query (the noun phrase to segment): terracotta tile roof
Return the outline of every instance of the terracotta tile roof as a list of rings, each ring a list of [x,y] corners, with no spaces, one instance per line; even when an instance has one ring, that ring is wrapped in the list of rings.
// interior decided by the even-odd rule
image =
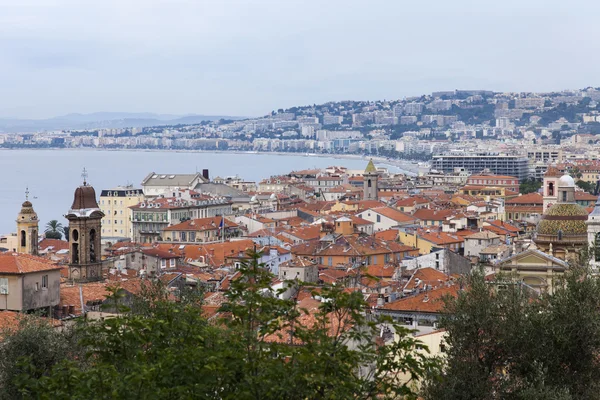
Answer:
[[[456,212],[453,210],[435,210],[422,208],[417,210],[412,214],[414,218],[424,221],[445,221]]]
[[[52,239],[44,238],[38,245],[39,250],[43,252],[52,250],[51,251],[55,252],[61,250],[69,250],[69,242],[64,240]]]
[[[395,203],[396,208],[397,207],[406,206],[413,206],[419,204],[427,204],[431,202],[430,200],[419,196],[412,196],[407,198],[399,200]]]
[[[380,231],[375,233],[374,236],[378,239],[389,241],[395,241],[397,240],[399,235],[399,231],[396,229],[387,229],[389,230]]]
[[[404,291],[412,291],[418,289],[424,289],[428,286],[431,288],[437,288],[445,285],[445,283],[449,281],[450,277],[444,273],[440,271],[430,267],[415,269],[409,280],[404,287]]]
[[[374,277],[378,278],[387,279],[391,279],[396,271],[395,267],[387,265],[383,266],[379,265],[370,265],[365,268],[365,273]]]
[[[337,235],[330,241],[326,241],[315,239],[292,247],[292,254],[296,256],[302,256],[306,257],[315,256],[319,257],[326,256],[341,256],[346,258],[359,256],[385,254],[395,254],[415,250],[414,248],[395,242],[388,242],[371,237],[345,236]]]
[[[489,224],[508,231],[510,232],[517,233],[519,232],[519,228],[505,222],[498,220],[494,220],[489,222]]]
[[[583,191],[577,191],[573,194],[575,194],[575,200],[582,201],[594,201],[598,200],[598,197]]]
[[[465,237],[465,239],[480,239],[487,240],[494,239],[498,239],[501,237],[496,234],[492,232],[488,231],[481,231]]]
[[[57,270],[62,269],[57,264],[49,261],[45,258],[22,254],[10,253],[0,253],[0,274],[23,274],[46,271]]]
[[[505,205],[524,205],[522,204],[530,205],[534,204],[535,205],[543,205],[543,198],[542,194],[536,192],[532,193],[525,194],[505,201]]]
[[[213,217],[209,218],[194,219],[182,222],[168,227],[163,230],[165,231],[193,231],[200,232],[202,231],[219,229],[223,217]],[[234,228],[239,225],[225,218],[224,221],[224,226],[227,228]]]
[[[157,243],[152,247],[163,251],[167,251],[171,250],[176,256],[180,257],[185,261],[190,260],[197,261],[203,258],[206,264],[215,267],[219,267],[225,265],[226,257],[236,257],[241,253],[245,253],[248,249],[252,249],[256,246],[253,241],[249,239],[240,240],[225,242],[204,244],[200,245],[176,245],[164,243]]]
[[[384,206],[385,204],[380,201],[374,200],[362,200],[358,202],[358,209],[360,210],[364,210],[372,208],[376,208]]]
[[[319,225],[311,225],[309,226],[301,227],[293,229],[288,231],[282,232],[284,236],[294,237],[300,240],[305,240],[303,241],[319,238],[321,229]]]
[[[517,233],[508,231],[504,229],[498,227],[494,225],[487,225],[489,226],[484,226],[483,229],[486,230],[490,231],[499,235],[507,235],[513,237],[517,236]]]
[[[316,314],[320,311],[321,304],[318,300],[308,297],[298,302],[297,307],[300,312],[300,316],[297,321],[298,324],[307,328],[312,328],[317,322]],[[353,323],[349,317],[344,317],[340,320],[335,313],[329,313],[326,320],[327,334],[332,337],[351,328]],[[282,328],[277,332],[265,337],[265,341],[269,342],[286,343],[297,345],[303,345],[303,341],[292,335],[292,330],[282,325]]]
[[[424,292],[389,303],[383,306],[383,310],[413,312],[438,313],[442,312],[444,308],[444,303],[443,298],[447,296],[458,297],[459,288],[457,284],[452,286],[439,288]]]
[[[385,206],[383,207],[371,208],[370,210],[376,213],[380,214],[397,222],[414,222],[417,218],[397,210],[390,207]]]
[[[431,232],[429,233],[420,233],[419,236],[423,239],[435,244],[439,245],[443,245],[459,243],[463,243],[465,241],[462,237],[449,234],[445,232]]]

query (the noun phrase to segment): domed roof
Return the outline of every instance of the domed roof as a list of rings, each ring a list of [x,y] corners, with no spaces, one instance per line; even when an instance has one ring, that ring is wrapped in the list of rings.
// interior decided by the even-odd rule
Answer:
[[[25,208],[32,208],[33,206],[31,202],[27,200],[23,203],[22,202],[22,207]]]
[[[537,227],[537,231],[538,235],[549,235],[556,236],[560,230],[564,236],[571,235],[587,235],[587,227],[586,223],[588,216],[587,211],[580,205],[573,203],[559,203],[551,206],[542,217]]]
[[[99,207],[97,202],[96,197],[95,191],[93,187],[86,184],[80,186],[75,190],[73,203],[70,210],[93,209],[98,209]]]
[[[574,188],[575,186],[575,182],[573,178],[569,175],[565,173],[558,181],[558,187],[565,188]]]

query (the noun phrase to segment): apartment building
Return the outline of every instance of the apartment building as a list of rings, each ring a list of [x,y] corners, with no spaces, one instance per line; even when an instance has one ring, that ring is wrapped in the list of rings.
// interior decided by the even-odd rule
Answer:
[[[99,204],[104,216],[101,221],[102,225],[102,236],[106,238],[127,238],[132,236],[132,227],[130,215],[130,207],[140,203],[144,200],[144,194],[142,189],[135,188],[131,185],[126,186],[121,186],[111,189],[101,191]]]
[[[529,174],[528,158],[515,155],[508,155],[489,153],[468,154],[462,153],[459,154],[453,153],[442,155],[434,155],[432,162],[432,169],[446,173],[452,173],[457,168],[462,168],[473,173],[478,173],[486,169],[497,175],[507,175],[514,176],[521,181],[527,178]]]

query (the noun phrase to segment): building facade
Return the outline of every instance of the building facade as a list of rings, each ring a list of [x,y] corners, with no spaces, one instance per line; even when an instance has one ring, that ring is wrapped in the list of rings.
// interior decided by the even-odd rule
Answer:
[[[456,154],[434,155],[432,161],[432,169],[446,173],[451,173],[457,168],[462,168],[473,173],[478,173],[488,168],[493,173],[499,175],[509,175],[514,176],[521,181],[529,177],[529,163],[528,158],[514,155],[507,155],[484,153],[479,154]]]
[[[105,238],[111,237],[118,238],[132,238],[132,233],[131,212],[130,207],[143,202],[144,196],[142,189],[138,189],[131,186],[120,187],[101,191],[99,204],[102,211],[105,215],[102,219],[102,225],[101,232]]]

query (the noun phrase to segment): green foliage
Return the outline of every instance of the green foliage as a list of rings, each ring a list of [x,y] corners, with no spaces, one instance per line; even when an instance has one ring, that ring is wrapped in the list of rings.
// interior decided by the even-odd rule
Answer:
[[[600,315],[597,311],[600,306],[600,281],[581,268],[575,266],[566,276],[564,285],[557,281],[554,296],[534,296],[531,288],[505,277],[499,277],[496,284],[487,283],[480,274],[473,275],[468,282],[469,289],[459,294],[457,299],[447,301],[447,311],[454,315],[444,319],[443,324],[448,333],[447,342],[449,349],[443,376],[439,379],[428,379],[425,390],[425,399],[596,399],[600,390],[600,384],[596,378],[600,372],[597,356],[600,350]]]
[[[22,316],[14,328],[1,333],[3,340],[0,350],[0,384],[1,390],[0,398],[15,399],[20,398],[19,387],[26,382],[35,381],[49,373],[54,365],[65,359],[81,356],[81,349],[77,344],[77,338],[74,330],[66,328],[59,332],[50,325],[48,320],[41,319],[35,316]]]
[[[585,191],[591,194],[593,194],[595,189],[595,185],[586,181],[580,180],[579,179],[576,183],[577,186],[581,188]]]
[[[56,220],[51,220],[46,224],[45,235],[47,238],[56,239],[62,239],[63,233],[63,229],[64,229],[62,224]]]
[[[133,398],[138,399],[343,399],[400,398],[417,398],[408,384],[399,384],[396,378],[403,372],[417,379],[436,369],[437,363],[415,349],[423,347],[407,330],[388,322],[396,331],[398,339],[387,345],[375,344],[380,325],[365,314],[367,306],[360,292],[349,293],[338,287],[325,287],[318,293],[323,300],[318,309],[309,316],[306,311],[298,308],[295,299],[284,299],[282,293],[271,289],[272,275],[259,263],[260,253],[249,252],[250,260],[242,265],[240,278],[232,281],[226,303],[221,308],[223,319],[210,321],[202,316],[201,293],[181,291],[176,303],[160,285],[148,288],[131,306],[130,311],[102,321],[82,323],[78,328],[81,339],[80,344],[87,352],[87,357],[58,362],[51,371],[40,374],[36,367],[22,372],[20,382],[21,391],[26,398],[53,399],[57,398],[98,399]],[[113,289],[106,303],[119,310],[124,298],[118,289]]]
[[[524,194],[533,193],[537,192],[541,187],[543,183],[532,178],[528,178],[528,179],[523,180],[520,185],[519,188],[520,193]]]

